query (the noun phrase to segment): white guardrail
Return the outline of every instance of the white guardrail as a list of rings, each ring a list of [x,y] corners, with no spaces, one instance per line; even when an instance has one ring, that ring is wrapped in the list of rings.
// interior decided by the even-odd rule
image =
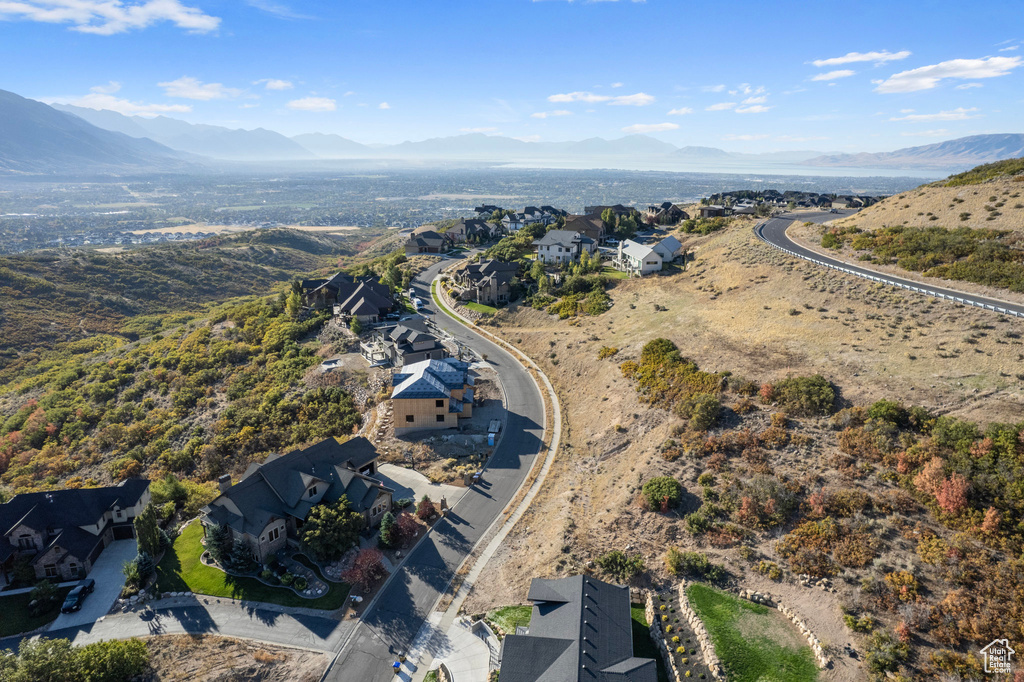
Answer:
[[[758,223],[754,228],[754,233],[760,240],[769,245],[792,256],[811,262],[820,266],[835,270],[877,282],[887,284],[908,290],[966,305],[977,307],[1020,318],[1024,318],[1024,313],[994,305],[951,295],[925,287],[917,286],[886,278],[877,276],[816,259],[780,246],[767,240],[762,233],[766,223]]]

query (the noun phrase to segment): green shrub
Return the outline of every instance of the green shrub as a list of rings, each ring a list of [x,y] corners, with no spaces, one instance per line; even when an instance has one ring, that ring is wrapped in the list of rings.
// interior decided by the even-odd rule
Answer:
[[[666,555],[666,567],[673,576],[688,575],[715,582],[724,578],[726,574],[724,566],[712,563],[702,552],[682,552],[675,548],[670,548]]]
[[[836,398],[836,393],[831,383],[821,375],[800,377],[793,377],[782,380],[774,384],[774,391],[776,399],[791,413],[811,416],[816,415],[827,415],[833,411]]]
[[[677,507],[681,501],[683,488],[677,480],[671,477],[664,476],[650,479],[642,486],[642,493],[649,509],[657,511],[671,509]]]
[[[600,568],[620,582],[627,583],[633,578],[645,570],[643,558],[640,554],[628,555],[618,550],[613,550],[599,557],[596,562]]]

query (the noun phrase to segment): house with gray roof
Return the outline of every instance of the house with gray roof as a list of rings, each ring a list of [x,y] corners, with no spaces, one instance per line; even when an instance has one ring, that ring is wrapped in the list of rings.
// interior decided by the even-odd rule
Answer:
[[[510,300],[512,280],[518,271],[519,267],[516,263],[506,263],[496,260],[486,260],[478,263],[469,264],[465,268],[454,273],[453,279],[458,289],[458,295],[461,300],[473,301],[477,303],[494,306],[507,304]]]
[[[670,235],[650,247],[661,256],[663,263],[669,263],[673,262],[682,256],[683,250],[682,243],[675,237]]]
[[[561,265],[578,261],[581,254],[585,251],[592,256],[598,247],[595,241],[579,232],[567,230],[550,230],[541,238],[533,241],[533,245],[537,248],[537,259],[547,265]]]
[[[616,261],[617,268],[632,275],[642,276],[662,270],[663,260],[661,254],[653,248],[628,239],[619,242]]]
[[[271,455],[261,464],[251,464],[238,483],[231,485],[230,476],[221,477],[221,494],[201,510],[200,520],[207,531],[214,526],[226,526],[231,529],[233,541],[247,543],[257,561],[265,562],[270,555],[285,546],[289,538],[296,538],[313,506],[320,503],[334,504],[344,495],[351,509],[362,514],[367,529],[377,525],[384,514],[392,508],[393,491],[376,478],[378,452],[366,438],[354,437],[342,443],[331,437],[309,447],[281,455]]]
[[[426,360],[406,366],[392,376],[392,402],[396,435],[427,429],[444,429],[458,427],[458,419],[471,418],[474,399],[474,378],[470,372],[468,363],[451,358]]]
[[[391,294],[388,286],[375,282],[360,281],[347,297],[333,306],[333,313],[345,323],[350,322],[352,318],[357,318],[361,324],[373,324],[379,322],[388,315],[398,310],[398,306]]]
[[[115,487],[68,489],[17,495],[0,506],[0,532],[4,533],[0,545],[0,585],[6,584],[16,561],[27,559],[38,580],[46,578],[56,581],[75,580],[88,574],[99,555],[114,540],[135,538],[133,521],[150,501],[149,480],[131,477]]]
[[[530,625],[526,634],[507,635],[502,642],[500,669],[500,682],[657,682],[656,660],[634,657],[629,588],[581,575],[558,579],[532,579],[527,599],[533,603]]]
[[[362,342],[360,346],[363,357],[374,367],[390,365],[398,368],[425,360],[446,358],[449,354],[447,349],[428,326],[425,320],[409,319],[390,328],[385,327],[375,331],[369,341]]]
[[[428,225],[415,229],[404,247],[405,253],[408,257],[419,254],[438,254],[446,252],[451,247],[451,242],[450,238],[433,230]]]

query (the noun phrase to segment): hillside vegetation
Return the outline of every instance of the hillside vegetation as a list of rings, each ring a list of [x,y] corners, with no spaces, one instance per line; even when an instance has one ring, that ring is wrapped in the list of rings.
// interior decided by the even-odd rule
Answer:
[[[862,656],[835,655],[830,680],[861,680],[897,672],[904,679],[933,679],[947,673],[976,674],[975,661],[967,657],[1011,624],[1016,637],[1024,620],[1024,525],[1024,448],[1022,415],[1021,333],[1017,321],[884,287],[793,259],[755,241],[746,229],[727,229],[703,238],[688,271],[624,281],[609,292],[613,305],[602,316],[565,319],[521,306],[494,315],[495,331],[533,357],[555,385],[565,415],[562,448],[543,489],[482,576],[466,607],[473,613],[522,598],[531,576],[554,577],[577,572],[615,551],[629,554],[636,584],[663,584],[677,573],[713,581],[721,578],[776,595],[797,610],[821,640],[837,646],[852,641]],[[649,483],[676,480],[678,494],[649,497]],[[672,549],[708,557],[685,568],[671,563]],[[800,580],[801,573],[827,578],[827,591]]]
[[[1024,157],[1014,159],[1008,159],[978,166],[968,171],[951,176],[945,183],[946,186],[958,186],[979,184],[995,178],[1013,176],[1019,176],[1024,173]]]
[[[0,337],[5,341],[0,348],[0,370],[10,365],[23,367],[37,360],[39,351],[96,334],[108,334],[131,340],[179,324],[193,315],[174,315],[186,311],[197,312],[212,302],[270,291],[274,285],[327,266],[338,256],[352,254],[352,247],[341,240],[290,230],[267,230],[182,244],[142,248],[112,255],[84,250],[39,252],[0,258]]]

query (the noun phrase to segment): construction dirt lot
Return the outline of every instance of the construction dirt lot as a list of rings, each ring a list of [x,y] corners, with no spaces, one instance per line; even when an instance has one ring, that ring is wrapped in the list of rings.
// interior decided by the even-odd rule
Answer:
[[[201,635],[167,635],[144,638],[150,652],[150,671],[139,678],[145,682],[183,682],[188,681],[219,682],[317,682],[322,676],[329,661],[328,654],[225,637]]]
[[[979,422],[1019,421],[1024,409],[1022,321],[923,297],[824,269],[790,257],[754,239],[748,220],[720,232],[683,242],[697,256],[685,272],[620,281],[609,292],[614,306],[602,315],[563,319],[521,305],[498,313],[492,330],[531,356],[552,380],[563,409],[562,447],[539,495],[484,571],[465,605],[466,612],[479,613],[499,605],[524,603],[531,577],[554,577],[592,570],[596,558],[613,549],[642,553],[652,582],[669,580],[663,563],[667,547],[701,551],[727,567],[743,586],[776,594],[804,617],[816,635],[835,651],[849,642],[861,649],[862,638],[845,627],[839,605],[857,604],[862,570],[847,570],[828,588],[806,586],[789,573],[778,583],[753,570],[760,558],[785,563],[773,549],[782,532],[757,533],[740,543],[689,534],[682,517],[701,506],[697,476],[708,470],[707,461],[686,454],[671,461],[661,454],[667,439],[679,433],[680,417],[640,402],[633,382],[623,377],[619,365],[626,360],[638,360],[643,344],[660,336],[669,339],[704,372],[725,372],[760,383],[821,373],[837,387],[841,406],[866,405],[884,398]],[[886,494],[893,486],[853,466],[839,450],[828,418],[789,419],[789,445],[730,459],[716,471],[719,477],[745,479],[757,472],[768,473],[814,488],[837,482]],[[678,513],[645,512],[638,503],[640,484],[657,475],[673,475],[687,490]],[[776,409],[755,399],[756,405],[742,415],[727,409],[726,428],[764,430]],[[896,568],[914,559],[913,549],[897,538],[880,544],[878,560]],[[837,666],[822,673],[823,679],[858,680],[867,677],[858,660],[836,655]],[[619,349],[611,358],[597,359],[601,348]],[[723,405],[738,401],[738,395],[724,395]],[[878,528],[879,537],[893,538],[890,529]]]

